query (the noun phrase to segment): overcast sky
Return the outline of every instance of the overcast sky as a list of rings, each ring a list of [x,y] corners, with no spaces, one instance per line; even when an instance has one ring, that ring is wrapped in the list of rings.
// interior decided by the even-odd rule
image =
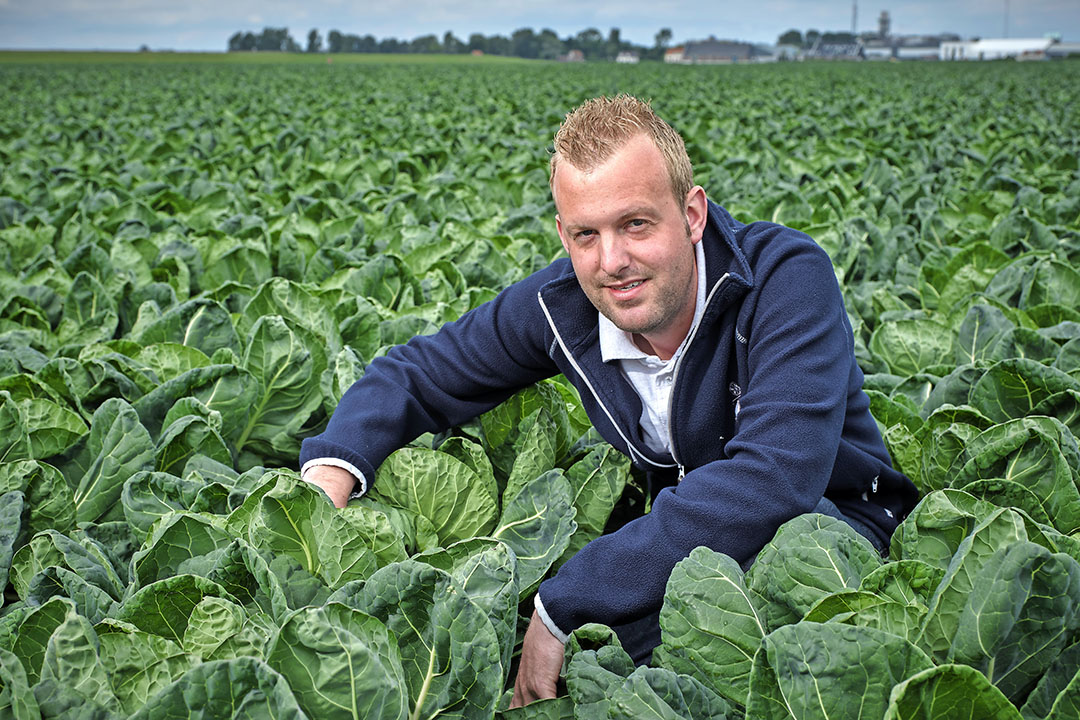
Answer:
[[[281,0],[0,0],[0,49],[102,49],[133,50],[144,44],[156,49],[224,51],[229,36],[238,30],[259,32],[264,26],[288,27],[291,35],[304,46],[309,29],[316,28],[324,38],[332,28],[345,33],[409,39],[432,32],[440,37],[449,30],[465,41],[472,32],[508,35],[518,28],[554,29],[562,38],[593,26],[606,36],[612,27],[619,27],[624,40],[652,46],[657,29],[670,27],[675,43],[709,36],[758,42],[773,42],[786,29],[850,30],[852,21],[852,0],[759,0],[755,2],[720,0],[524,0],[512,9],[484,0],[313,0],[305,3]],[[857,30],[875,30],[881,10],[890,11],[893,34],[952,32],[968,37],[1038,37],[1057,32],[1066,40],[1080,40],[1080,0],[863,0],[858,7]]]

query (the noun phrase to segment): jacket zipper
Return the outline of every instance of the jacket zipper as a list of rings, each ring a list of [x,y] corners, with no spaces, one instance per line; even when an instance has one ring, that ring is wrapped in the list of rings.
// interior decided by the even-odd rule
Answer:
[[[671,464],[658,463],[650,459],[637,449],[623,431],[589,380],[564,342],[556,326],[542,297],[538,291],[538,300],[542,309],[559,345],[573,368],[583,380],[597,402],[620,437],[626,444],[632,459],[636,455],[649,464],[659,468],[669,468],[675,466]],[[680,480],[684,471],[680,465]]]
[[[677,386],[678,374],[683,359],[689,352],[692,343],[701,324],[701,320],[692,328],[681,353],[672,371],[672,390],[668,399],[668,431],[672,457],[678,467],[678,483],[685,477],[685,467],[676,455],[675,446],[673,403]],[[716,292],[731,273],[725,273],[711,289],[704,302],[702,317]]]

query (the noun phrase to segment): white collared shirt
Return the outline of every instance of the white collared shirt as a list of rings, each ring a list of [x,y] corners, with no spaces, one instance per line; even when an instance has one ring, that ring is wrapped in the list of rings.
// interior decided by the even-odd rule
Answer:
[[[618,328],[607,317],[599,313],[599,339],[602,358],[605,363],[617,362],[620,370],[642,400],[643,409],[640,421],[647,447],[659,453],[671,455],[671,444],[669,430],[670,397],[677,363],[686,346],[687,340],[699,323],[704,310],[706,291],[705,262],[702,245],[699,241],[695,246],[697,278],[697,290],[694,316],[690,330],[672,357],[666,361],[642,351],[634,343],[631,334]]]

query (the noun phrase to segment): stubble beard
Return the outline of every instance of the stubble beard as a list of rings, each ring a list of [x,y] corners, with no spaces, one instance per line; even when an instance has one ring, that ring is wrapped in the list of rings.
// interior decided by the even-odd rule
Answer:
[[[609,291],[603,285],[587,295],[594,306],[609,320],[622,331],[633,334],[648,335],[664,328],[675,321],[687,304],[693,300],[688,295],[696,270],[696,260],[690,260],[687,274],[690,278],[685,288],[672,283],[654,285],[657,281],[654,273],[643,276],[654,287],[650,288],[657,293],[656,297],[645,302],[652,305],[655,311],[633,325],[626,324],[626,320],[620,317],[616,303],[609,302],[605,294]],[[618,277],[608,279],[608,284],[614,284],[620,281]],[[688,225],[686,231],[686,241],[690,243],[690,233]],[[640,274],[627,273],[628,277],[642,277]],[[683,274],[677,271],[675,275]],[[691,247],[693,253],[693,243]]]

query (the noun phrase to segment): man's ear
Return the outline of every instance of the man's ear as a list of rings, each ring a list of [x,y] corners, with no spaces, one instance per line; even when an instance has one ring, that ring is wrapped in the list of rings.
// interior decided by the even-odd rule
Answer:
[[[564,236],[563,231],[561,224],[561,220],[560,216],[556,213],[555,219],[557,232],[559,236],[561,242],[564,249],[569,255],[569,247],[567,242]]]
[[[700,186],[694,186],[687,195],[685,209],[687,224],[689,228],[691,241],[695,243],[701,240],[707,222],[708,204],[704,189]]]

